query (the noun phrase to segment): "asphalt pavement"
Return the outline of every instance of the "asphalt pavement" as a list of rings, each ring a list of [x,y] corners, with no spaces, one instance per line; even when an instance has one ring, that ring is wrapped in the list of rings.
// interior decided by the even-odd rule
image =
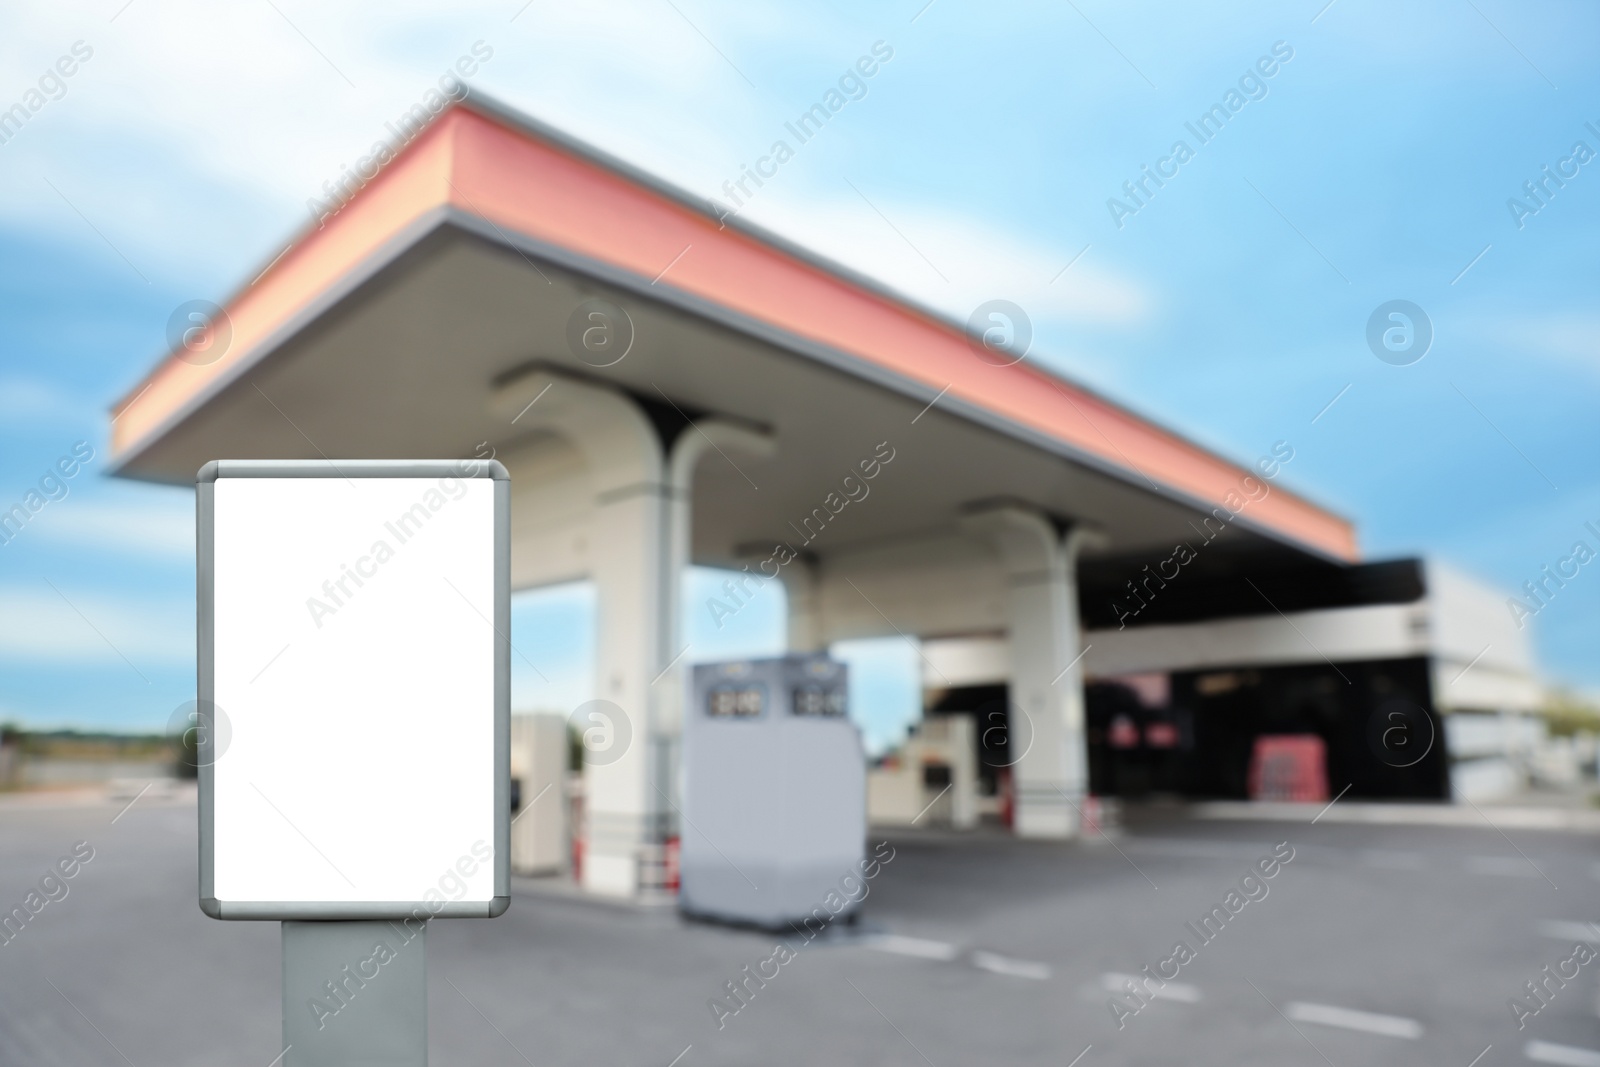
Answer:
[[[431,1063],[551,1067],[847,1064],[1322,1065],[1434,1064],[1463,1067],[1540,1063],[1600,1067],[1600,958],[1577,964],[1579,942],[1599,944],[1600,836],[1585,833],[1276,819],[1203,820],[1167,812],[1138,818],[1117,838],[1068,844],[1022,842],[994,833],[889,832],[893,857],[872,881],[860,924],[808,943],[791,934],[786,962],[774,965],[775,935],[684,921],[670,908],[611,904],[584,898],[549,880],[517,880],[511,910],[498,919],[436,921],[428,937]],[[0,951],[0,1066],[269,1067],[282,1051],[277,923],[208,920],[196,906],[195,812],[191,800],[148,797],[137,802],[0,805],[0,906],[9,911],[63,859],[94,852]],[[749,967],[771,976],[740,1003],[726,991]],[[1544,982],[1536,1000],[1524,983]]]

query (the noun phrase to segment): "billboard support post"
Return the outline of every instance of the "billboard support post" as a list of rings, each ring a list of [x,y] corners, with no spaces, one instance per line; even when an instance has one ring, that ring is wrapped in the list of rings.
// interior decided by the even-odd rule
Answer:
[[[342,921],[320,922],[283,921],[282,930],[284,1063],[296,1067],[343,1067],[355,1063],[397,1067],[427,1067],[426,923],[412,921],[406,925],[381,921]]]

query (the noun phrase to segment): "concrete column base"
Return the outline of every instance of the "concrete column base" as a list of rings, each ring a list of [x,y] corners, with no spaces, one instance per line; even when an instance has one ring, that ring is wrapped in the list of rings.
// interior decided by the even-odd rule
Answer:
[[[1084,799],[1080,796],[1072,796],[1065,781],[1056,785],[1035,782],[1024,784],[1016,793],[1013,823],[1013,831],[1017,837],[1039,839],[1065,839],[1077,836],[1081,829],[1080,811]]]

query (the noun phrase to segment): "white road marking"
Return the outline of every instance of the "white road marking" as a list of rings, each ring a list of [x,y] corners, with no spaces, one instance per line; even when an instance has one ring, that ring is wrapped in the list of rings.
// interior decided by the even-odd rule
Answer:
[[[1127,848],[1136,853],[1148,853],[1153,855],[1186,858],[1212,859],[1232,862],[1255,857],[1263,851],[1272,851],[1272,844],[1259,845],[1248,842],[1222,842],[1150,837],[1138,837],[1126,841]]]
[[[916,938],[890,934],[884,934],[865,941],[866,947],[885,952],[918,958],[946,961],[955,959],[959,953],[959,947],[946,942]]]
[[[1540,1062],[1561,1065],[1565,1067],[1600,1067],[1600,1052],[1571,1046],[1566,1046],[1538,1040],[1532,1040],[1525,1047],[1526,1058]]]
[[[1533,878],[1541,877],[1539,871],[1531,866],[1528,861],[1509,857],[1483,856],[1469,856],[1466,861],[1467,868],[1471,873],[1479,874],[1512,877]]]
[[[1600,924],[1554,920],[1546,920],[1539,923],[1537,929],[1540,936],[1566,941],[1579,941],[1592,943],[1600,939]]]
[[[1051,978],[1052,969],[1046,964],[1033,961],[1015,959],[980,950],[972,953],[971,962],[979,968],[996,974],[1042,981]]]
[[[1416,1039],[1422,1036],[1423,1028],[1420,1023],[1412,1019],[1362,1011],[1335,1006],[1293,1001],[1284,1008],[1285,1015],[1291,1020],[1354,1030],[1397,1038]]]
[[[1421,857],[1415,853],[1383,850],[1364,850],[1361,854],[1362,861],[1368,866],[1385,869],[1414,871],[1424,869],[1424,863]]]
[[[1168,981],[1158,988],[1151,988],[1148,982],[1141,976],[1111,972],[1101,975],[1101,985],[1106,991],[1118,994],[1127,994],[1127,982],[1132,981],[1142,994],[1157,999],[1171,1000],[1183,1003],[1197,1003],[1202,998],[1199,989],[1195,986],[1185,983]]]

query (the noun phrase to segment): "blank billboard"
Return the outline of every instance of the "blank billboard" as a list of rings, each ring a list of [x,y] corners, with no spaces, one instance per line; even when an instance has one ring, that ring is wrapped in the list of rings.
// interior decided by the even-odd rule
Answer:
[[[203,468],[197,487],[202,908],[218,918],[383,918],[425,911],[432,916],[488,916],[503,911],[508,892],[509,629],[508,484],[503,467],[491,461],[340,461],[316,462],[221,461]]]

